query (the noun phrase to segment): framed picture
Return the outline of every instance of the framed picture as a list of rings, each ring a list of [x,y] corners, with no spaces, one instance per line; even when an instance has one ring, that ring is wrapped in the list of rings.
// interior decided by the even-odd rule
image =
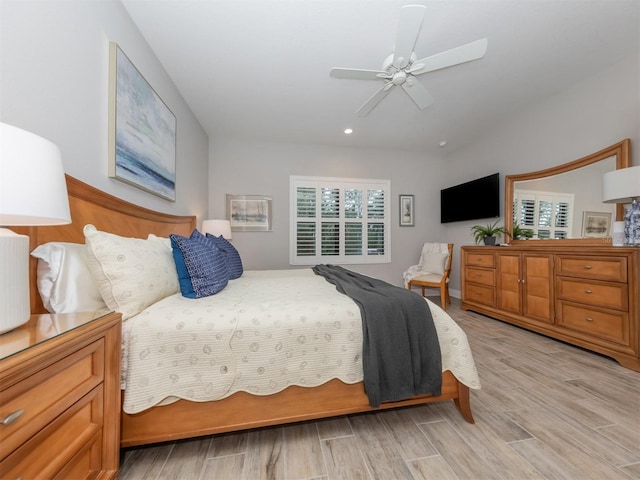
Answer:
[[[611,220],[612,214],[609,212],[596,212],[584,211],[583,214],[582,233],[582,237],[589,238],[605,238],[610,236]]]
[[[226,194],[226,212],[227,218],[230,222],[232,231],[272,231],[272,200],[269,196],[253,195],[244,195]]]
[[[117,179],[169,200],[175,201],[176,161],[176,117],[161,99],[116,43],[110,42],[109,114],[109,176]]]
[[[414,226],[414,214],[415,216],[414,207],[414,195],[404,194],[399,195],[399,222],[400,226]]]

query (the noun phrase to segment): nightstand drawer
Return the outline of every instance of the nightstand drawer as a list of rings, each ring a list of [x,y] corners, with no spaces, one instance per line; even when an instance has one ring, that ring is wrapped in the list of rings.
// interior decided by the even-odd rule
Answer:
[[[558,298],[601,307],[612,308],[624,311],[628,310],[628,292],[626,284],[613,283],[581,281],[577,279],[558,277],[556,285]]]
[[[18,417],[7,425],[0,425],[0,458],[4,458],[103,381],[104,373],[104,339],[94,342],[5,389],[3,384],[0,393],[2,400],[0,407],[0,419],[5,419],[13,414]]]
[[[592,336],[624,345],[629,345],[629,317],[627,313],[601,310],[597,310],[590,308],[585,308],[565,302],[559,300],[557,323],[560,326],[585,333]]]
[[[57,473],[53,480],[83,479],[87,478],[87,472],[95,473],[100,470],[101,463],[102,441],[102,430],[99,430],[82,448],[61,471]]]
[[[103,388],[99,386],[84,397],[61,415],[53,422],[4,460],[0,465],[0,478],[21,478],[25,479],[46,478],[51,478],[67,465],[74,457],[101,429],[103,422],[102,414],[103,408]],[[43,456],[43,452],[50,453]]]

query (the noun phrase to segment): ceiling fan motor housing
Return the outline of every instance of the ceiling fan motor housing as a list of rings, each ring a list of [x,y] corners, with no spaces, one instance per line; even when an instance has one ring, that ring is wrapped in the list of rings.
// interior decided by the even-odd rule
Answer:
[[[403,69],[399,69],[393,65],[393,61],[394,55],[393,53],[386,58],[383,63],[382,70],[389,72],[391,76],[396,72],[402,70],[406,71],[410,69],[412,65],[417,59],[415,52],[412,52],[408,63]]]

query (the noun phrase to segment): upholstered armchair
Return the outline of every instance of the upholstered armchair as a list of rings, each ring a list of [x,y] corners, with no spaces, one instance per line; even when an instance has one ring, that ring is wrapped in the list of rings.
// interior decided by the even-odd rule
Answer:
[[[424,298],[426,288],[438,288],[440,291],[441,305],[445,311],[447,303],[451,303],[449,295],[448,285],[453,253],[453,243],[424,243],[420,258],[419,263],[408,268],[403,274],[404,284],[410,291],[414,287],[421,287],[421,293]]]

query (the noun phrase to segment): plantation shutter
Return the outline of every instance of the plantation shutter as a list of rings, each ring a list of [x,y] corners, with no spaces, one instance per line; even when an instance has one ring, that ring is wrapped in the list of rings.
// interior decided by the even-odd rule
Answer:
[[[368,180],[337,178],[302,177],[292,176],[290,180],[291,210],[290,263],[296,265],[311,265],[319,263],[349,264],[362,263],[385,263],[390,261],[390,211],[389,200],[390,182],[386,180]]]

